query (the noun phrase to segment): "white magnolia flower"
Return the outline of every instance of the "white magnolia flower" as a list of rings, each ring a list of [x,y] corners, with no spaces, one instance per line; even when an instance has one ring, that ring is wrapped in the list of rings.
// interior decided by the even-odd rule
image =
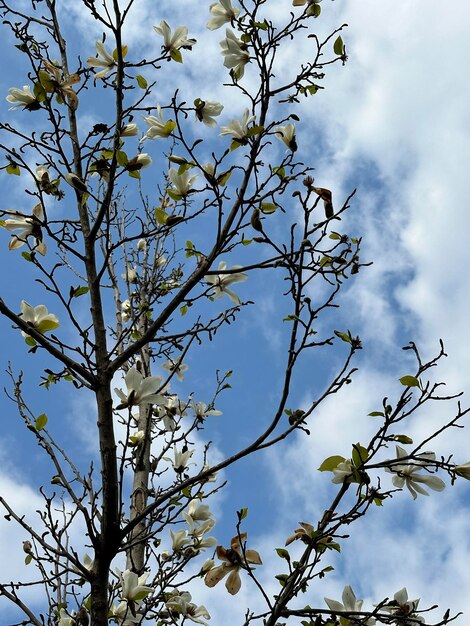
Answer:
[[[442,491],[445,487],[445,483],[438,477],[434,474],[421,474],[418,472],[424,468],[428,461],[435,461],[435,454],[431,452],[418,455],[418,460],[410,460],[405,463],[396,465],[386,468],[386,471],[395,474],[392,480],[395,487],[402,489],[405,485],[407,488],[415,500],[418,494],[429,495],[427,491],[421,486],[423,484],[436,491]],[[396,447],[397,459],[405,458],[409,455],[403,448],[397,445]]]
[[[240,569],[245,568],[244,563],[253,564],[262,564],[260,556],[256,550],[248,549],[242,549],[241,542],[245,544],[246,538],[246,533],[241,533],[241,535],[233,537],[231,541],[230,548],[226,549],[222,546],[217,546],[216,553],[222,564],[213,568],[205,575],[204,582],[209,587],[213,587],[219,582],[228,574],[225,586],[230,594],[235,595],[241,589]]]
[[[165,405],[166,399],[162,394],[166,393],[166,388],[162,388],[162,378],[158,376],[150,376],[145,378],[135,367],[131,367],[127,372],[125,376],[125,380],[127,388],[127,395],[120,389],[115,388],[116,393],[120,399],[122,403],[116,408],[120,409],[130,406],[136,406],[142,404],[150,404]]]
[[[33,237],[34,241],[34,245],[32,249],[42,255],[46,255],[47,248],[42,238],[42,232],[40,223],[44,220],[43,204],[39,203],[33,209],[33,216],[27,216],[16,211],[10,211],[6,212],[12,217],[2,221],[2,226],[9,231],[21,231],[17,234],[12,235],[9,245],[9,250],[14,250],[23,246],[27,241],[29,237]]]
[[[203,605],[199,606],[191,602],[192,597],[189,592],[185,592],[181,593],[177,592],[171,598],[171,599],[166,602],[166,606],[170,611],[175,612],[189,619],[194,622],[208,626],[208,624],[201,618],[210,619],[210,616],[207,610]]]
[[[24,322],[25,322],[40,333],[44,333],[55,329],[59,327],[59,322],[56,315],[49,313],[45,305],[40,305],[33,307],[24,300],[21,301],[21,316]],[[28,334],[21,330],[21,334],[25,337],[28,337]]]
[[[457,474],[458,475],[468,480],[470,480],[470,462],[468,462],[460,465],[456,465],[454,469]]]
[[[171,182],[173,187],[173,191],[180,196],[183,197],[187,196],[191,189],[193,184],[198,177],[197,173],[190,177],[190,172],[187,168],[183,173],[179,174],[175,168],[170,168],[168,176]]]
[[[133,434],[129,436],[129,445],[132,447],[138,446],[144,439],[145,437],[145,432],[144,430],[140,430],[138,431],[137,431]]]
[[[131,600],[135,602],[139,602],[153,591],[153,587],[144,585],[148,577],[148,572],[140,576],[130,570],[125,570],[121,575],[122,597],[127,600]]]
[[[64,608],[61,608],[59,614],[59,619],[58,626],[76,626],[75,616],[75,612],[73,610],[71,615],[70,615],[66,612]]]
[[[137,624],[141,622],[142,616],[141,614],[135,612],[135,607],[131,607],[127,602],[123,600],[116,606],[115,604],[111,609],[111,616],[117,621],[120,626],[132,626],[133,624]]]
[[[39,108],[39,104],[36,98],[32,92],[29,85],[25,85],[22,89],[16,88],[9,88],[9,94],[6,98],[6,100],[14,105],[8,110],[14,110],[19,108],[23,108],[27,110],[31,110]]]
[[[243,77],[245,65],[249,62],[250,58],[247,45],[241,40],[236,37],[232,30],[226,28],[226,38],[220,42],[221,49],[221,54],[225,57],[224,62],[224,66],[232,70],[232,74],[235,79],[238,80]]]
[[[218,416],[223,415],[221,411],[213,409],[208,409],[206,404],[202,402],[198,402],[192,401],[191,405],[191,409],[194,411],[196,419],[203,421],[208,416]]]
[[[297,150],[296,133],[295,125],[293,123],[289,123],[284,126],[280,126],[275,129],[275,136],[279,139],[286,145],[289,150],[293,151],[293,152]]]
[[[166,460],[171,462],[176,473],[182,473],[189,465],[189,461],[193,454],[194,450],[190,450],[180,451],[175,447],[173,448],[174,460],[169,457],[162,457]]]
[[[339,463],[336,468],[333,469],[334,476],[332,480],[333,483],[338,484],[345,482],[351,476],[353,472],[352,461],[350,460],[346,460]]]
[[[189,503],[187,512],[183,512],[182,515],[191,528],[193,527],[193,523],[197,521],[205,521],[211,519],[212,513],[211,513],[208,505],[199,503],[201,501],[197,499],[192,499]]]
[[[198,551],[202,549],[215,546],[217,543],[217,539],[214,537],[205,537],[206,534],[212,530],[215,525],[215,519],[209,519],[203,522],[203,523],[196,527],[194,522],[191,517],[188,517],[190,529],[190,533],[193,538],[193,542],[192,548]]]
[[[206,573],[212,569],[214,567],[215,563],[214,559],[207,559],[203,564],[200,571],[202,573]]]
[[[143,139],[155,139],[159,137],[165,138],[169,136],[177,125],[173,120],[164,121],[163,113],[159,104],[157,107],[157,116],[148,116],[144,117],[145,122],[149,125],[149,129]]]
[[[104,68],[95,74],[95,79],[99,79],[102,78],[116,66],[116,61],[112,55],[107,51],[104,45],[101,41],[96,41],[96,45],[97,57],[88,57],[87,60],[88,65],[95,68]]]
[[[147,247],[147,243],[146,239],[142,239],[144,238],[140,239],[139,240],[137,244],[137,250],[141,252],[145,251]]]
[[[236,304],[240,304],[240,298],[232,291],[228,287],[234,283],[245,281],[248,277],[247,274],[240,272],[235,273],[220,274],[214,275],[209,275],[205,277],[206,283],[213,286],[212,298],[213,297],[217,299],[221,297],[225,294]],[[227,266],[226,262],[222,261],[219,264],[219,271],[223,271],[226,270]],[[238,265],[234,265],[229,270],[236,270],[242,267]]]
[[[126,170],[133,172],[138,171],[145,168],[150,166],[152,163],[152,158],[146,153],[141,153],[136,156],[130,159],[125,166]]]
[[[170,358],[167,362],[162,365],[162,367],[171,373],[173,373],[177,376],[178,380],[182,382],[184,380],[184,376],[185,372],[189,369],[189,366],[185,364],[180,361],[174,361]]]
[[[249,108],[245,108],[241,121],[235,119],[231,121],[229,125],[221,127],[220,135],[231,135],[233,139],[240,143],[246,143],[248,135],[248,125],[255,119],[255,115],[249,116]]]
[[[209,101],[205,101],[198,98],[194,103],[196,107],[195,111],[196,117],[199,121],[201,121],[206,125],[210,127],[215,127],[217,123],[214,117],[220,115],[224,107],[221,103]]]
[[[344,611],[360,612],[362,610],[363,600],[357,600],[351,586],[347,585],[344,588],[342,596],[342,604],[338,601],[327,598],[324,599],[330,610],[343,612]],[[365,622],[360,622],[368,625],[372,625],[376,623],[374,618],[371,618]]]
[[[134,123],[129,123],[125,125],[124,125],[119,136],[124,137],[136,136],[138,133],[138,128],[136,124]]]
[[[128,267],[125,273],[121,274],[121,277],[129,283],[131,284],[135,284],[137,282],[138,278],[138,274],[136,269],[132,267]]]
[[[183,529],[175,532],[176,531],[169,530],[172,538],[172,548],[173,552],[178,552],[185,546],[190,542],[187,531]]]
[[[413,600],[408,600],[408,593],[405,587],[394,594],[394,599],[382,607],[381,609],[399,617],[396,622],[403,626],[412,626],[418,623],[425,623],[425,619],[415,613],[419,603],[419,599]]]
[[[159,27],[153,26],[154,30],[163,37],[164,41],[163,46],[166,51],[170,52],[174,50],[179,50],[180,48],[187,49],[191,49],[196,42],[196,39],[187,39],[188,31],[186,26],[178,26],[172,34],[172,32],[170,27],[166,21],[162,20]]]
[[[121,305],[121,311],[122,321],[125,323],[129,321],[131,319],[132,315],[132,307],[131,303],[128,299],[124,301],[123,301]]]
[[[210,4],[210,13],[214,16],[207,22],[207,29],[214,30],[220,28],[224,23],[230,22],[238,17],[240,10],[231,6],[231,0],[220,0],[219,3]]]

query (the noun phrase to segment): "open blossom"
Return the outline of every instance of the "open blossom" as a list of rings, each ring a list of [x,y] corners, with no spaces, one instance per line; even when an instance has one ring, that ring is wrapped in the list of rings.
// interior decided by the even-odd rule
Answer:
[[[59,103],[63,103],[64,99],[67,99],[70,107],[75,110],[78,105],[78,97],[72,86],[81,81],[81,79],[78,73],[70,74],[66,74],[62,75],[62,69],[58,64],[47,61],[44,61],[44,66],[49,76],[46,81],[42,80],[41,82],[46,92],[54,92]]]
[[[40,224],[44,219],[43,205],[39,202],[33,209],[33,216],[27,216],[16,211],[10,211],[6,212],[12,217],[2,221],[2,226],[9,231],[19,231],[19,233],[12,235],[9,245],[9,250],[14,250],[23,246],[27,241],[30,236],[35,240],[32,249],[42,255],[45,255],[47,251],[46,245],[43,241],[41,225]]]
[[[220,128],[220,135],[231,135],[233,139],[242,144],[246,143],[248,135],[248,125],[255,119],[255,115],[249,116],[249,108],[245,108],[241,121],[235,119],[231,121],[229,125]]]
[[[27,110],[34,110],[39,109],[40,105],[35,96],[32,92],[29,85],[25,85],[22,89],[18,88],[9,88],[9,94],[6,98],[6,100],[14,105],[8,110],[14,110],[20,108]]]
[[[133,284],[137,283],[138,279],[138,274],[136,269],[132,267],[128,267],[126,270],[126,273],[122,274],[121,273],[121,277],[127,281],[128,283]],[[126,307],[127,309],[127,304]]]
[[[296,133],[295,125],[293,123],[289,123],[284,126],[280,126],[275,129],[275,136],[279,139],[286,145],[289,150],[293,151],[293,152],[297,150]]]
[[[162,367],[171,373],[173,373],[177,376],[178,380],[182,382],[184,380],[184,376],[185,372],[189,369],[189,366],[181,362],[180,360],[176,361],[169,359],[169,361],[163,364]]]
[[[44,333],[55,329],[59,327],[59,322],[57,316],[48,312],[48,309],[43,305],[32,306],[24,300],[21,301],[21,316],[23,321],[40,333]],[[22,331],[23,337],[29,337],[26,332]]]
[[[359,612],[362,610],[363,600],[357,600],[355,595],[351,587],[348,585],[344,587],[342,598],[342,604],[338,601],[325,598],[324,599],[330,610],[343,612],[344,611]],[[376,623],[374,618],[371,618],[364,622],[361,619],[361,623],[368,625],[372,625]]]
[[[216,299],[221,297],[225,294],[236,304],[240,304],[240,298],[232,291],[228,287],[237,282],[243,282],[248,278],[247,274],[240,272],[231,272],[233,273],[211,275],[207,275],[205,278],[206,283],[213,286],[213,291],[211,295]],[[223,271],[227,269],[227,264],[223,260],[219,264],[219,271]],[[238,265],[234,265],[229,270],[236,270],[242,267]]]
[[[213,30],[220,28],[224,23],[230,22],[238,17],[240,10],[231,6],[231,0],[220,0],[219,3],[210,4],[210,12],[213,17],[208,21],[207,26],[208,29]]]
[[[241,533],[240,537],[238,536],[233,537],[231,541],[230,549],[226,549],[221,546],[217,546],[216,552],[218,557],[224,563],[211,569],[206,575],[204,579],[205,583],[208,587],[213,587],[219,582],[228,574],[229,574],[225,584],[227,591],[234,596],[241,589],[241,581],[239,573],[240,569],[246,569],[246,563],[251,564],[262,564],[261,558],[256,550],[246,549],[243,554],[240,541],[246,542],[246,533]]]
[[[237,80],[243,77],[245,65],[249,62],[250,58],[247,45],[241,40],[236,37],[232,30],[228,29],[226,31],[226,38],[220,42],[221,49],[221,54],[225,57],[224,62],[224,66],[232,70],[232,76]]]
[[[127,388],[127,394],[120,389],[115,388],[115,391],[122,403],[116,408],[119,409],[131,406],[136,406],[142,404],[151,404],[164,405],[166,402],[164,395],[166,388],[162,388],[162,378],[157,376],[150,376],[145,378],[135,367],[131,367],[127,372],[125,376],[125,380]]]
[[[183,197],[188,195],[191,190],[193,184],[197,178],[197,173],[190,177],[190,170],[186,169],[183,173],[179,174],[175,168],[171,168],[168,175],[173,187],[173,191],[179,196]]]
[[[194,499],[189,502],[188,511],[181,514],[185,520],[189,524],[191,528],[194,521],[205,521],[210,519],[212,515],[208,505],[201,504],[199,499]]]
[[[425,623],[424,618],[415,613],[419,604],[419,599],[413,600],[408,600],[408,593],[406,588],[403,588],[394,594],[394,599],[390,601],[380,609],[390,613],[398,618],[396,623],[402,626],[412,626],[418,623]]]
[[[95,68],[103,68],[99,72],[95,73],[95,79],[99,79],[102,78],[116,66],[116,61],[112,55],[107,51],[104,45],[101,41],[96,41],[96,45],[97,57],[88,57],[87,60],[88,65]]]
[[[196,419],[200,421],[204,421],[207,416],[218,416],[223,415],[221,411],[213,409],[209,409],[205,403],[192,401],[191,405],[191,409],[194,411]]]
[[[130,570],[126,570],[121,574],[122,596],[124,599],[137,602],[142,600],[153,591],[153,587],[144,585],[148,577],[148,572],[140,576]]]
[[[127,601],[122,601],[117,605],[113,605],[111,609],[111,615],[117,623],[121,626],[130,626],[141,623],[142,615],[135,611],[135,602],[131,604],[133,604],[132,609],[130,604],[127,603]]]
[[[149,129],[143,139],[155,139],[159,137],[164,138],[168,137],[172,132],[177,124],[172,120],[164,121],[163,113],[159,104],[157,107],[157,116],[148,116],[144,117],[145,122],[149,125]]]
[[[394,486],[400,489],[406,486],[415,500],[418,494],[429,495],[428,492],[420,485],[424,485],[436,491],[441,491],[445,488],[445,484],[440,478],[433,474],[421,474],[418,472],[425,467],[428,461],[435,461],[435,454],[431,452],[418,455],[418,459],[415,460],[411,459],[402,464],[397,464],[386,468],[386,471],[395,474],[392,479]],[[397,459],[405,458],[409,455],[403,448],[397,445],[396,447]]]
[[[199,98],[194,101],[196,107],[195,111],[196,117],[199,121],[201,121],[206,125],[210,127],[215,127],[217,123],[214,117],[220,115],[224,107],[221,103],[201,100]]]
[[[191,602],[192,597],[189,592],[181,592],[175,591],[171,598],[166,602],[166,606],[171,612],[175,612],[189,619],[194,622],[208,626],[208,624],[201,618],[210,619],[210,616],[207,610],[203,605],[199,606]]]
[[[175,29],[173,34],[170,27],[166,21],[162,20],[159,26],[153,26],[154,30],[163,37],[164,41],[163,46],[166,51],[170,52],[181,48],[186,49],[191,49],[196,42],[196,39],[187,39],[188,31],[187,26],[180,26]]]
[[[173,448],[174,460],[169,457],[162,457],[166,460],[171,462],[173,466],[174,471],[179,474],[183,472],[189,465],[189,461],[192,456],[194,451],[189,449],[179,451],[176,446]]]
[[[172,538],[172,548],[173,552],[178,552],[191,541],[186,530],[183,529],[178,531],[174,531],[170,530],[170,534]]]

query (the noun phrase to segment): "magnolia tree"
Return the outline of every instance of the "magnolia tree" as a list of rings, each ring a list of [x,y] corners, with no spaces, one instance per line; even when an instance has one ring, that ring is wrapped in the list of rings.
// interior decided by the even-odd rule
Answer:
[[[459,477],[470,478],[470,463],[460,464],[429,451],[435,438],[466,415],[459,403],[450,418],[424,440],[415,442],[406,434],[408,419],[433,400],[449,399],[427,375],[445,353],[425,362],[414,344],[407,346],[416,359],[416,369],[401,378],[396,401],[378,400],[376,434],[342,455],[312,460],[311,472],[319,468],[335,486],[333,500],[318,518],[298,522],[277,552],[279,568],[270,587],[259,550],[247,538],[251,525],[245,508],[234,512],[233,537],[227,546],[215,539],[211,500],[224,485],[218,472],[291,436],[310,436],[309,421],[320,405],[350,382],[361,341],[347,330],[318,331],[346,281],[368,263],[359,257],[361,239],[343,231],[340,221],[353,196],[334,204],[331,191],[315,183],[310,166],[297,158],[298,101],[316,96],[328,66],[344,64],[347,58],[340,27],[322,38],[316,30],[328,8],[318,0],[295,0],[280,22],[271,20],[267,0],[223,0],[207,7],[207,36],[220,27],[220,81],[240,109],[233,119],[223,117],[224,104],[205,92],[189,103],[182,88],[163,101],[160,80],[175,85],[200,42],[191,36],[191,27],[163,21],[155,7],[155,23],[139,26],[152,54],[142,59],[126,42],[126,23],[136,8],[134,0],[81,0],[81,10],[103,36],[70,54],[60,6],[55,0],[32,0],[28,10],[0,0],[3,23],[13,36],[23,79],[6,94],[11,113],[0,126],[4,180],[20,180],[24,195],[16,209],[1,207],[2,226],[12,268],[21,265],[38,285],[32,292],[26,284],[18,299],[0,299],[0,311],[30,359],[42,366],[41,384],[52,394],[59,384],[92,402],[95,455],[71,454],[64,448],[59,417],[34,409],[34,380],[11,366],[9,394],[28,433],[48,460],[52,482],[39,489],[44,503],[34,523],[0,496],[6,519],[22,528],[28,580],[11,581],[4,571],[0,594],[18,608],[18,624],[70,626],[74,625],[210,623],[210,588],[225,584],[229,604],[242,585],[250,586],[254,607],[246,607],[245,623],[324,625],[425,623],[425,610],[402,589],[366,608],[347,584],[341,597],[314,604],[309,596],[319,580],[332,571],[331,558],[350,524],[386,501],[440,491]],[[220,417],[220,394],[231,394],[229,412],[236,418],[240,403],[214,357],[212,391],[203,398],[177,392],[197,369],[190,355],[225,332],[234,333],[253,303],[248,285],[262,273],[287,305],[285,368],[269,423],[261,427],[255,420],[247,444],[223,458],[212,456],[211,433]],[[341,366],[307,405],[296,406],[292,390],[300,362],[313,350],[328,348],[343,355]],[[286,68],[281,56],[297,37],[309,38],[310,57]],[[43,589],[40,609],[28,599],[30,586]],[[427,623],[445,624],[456,618],[448,612]]]

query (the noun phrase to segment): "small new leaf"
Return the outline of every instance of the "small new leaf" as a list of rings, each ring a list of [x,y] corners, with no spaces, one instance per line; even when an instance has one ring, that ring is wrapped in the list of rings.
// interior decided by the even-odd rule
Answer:
[[[145,89],[147,87],[148,83],[146,79],[141,75],[137,75],[136,78],[138,85],[141,89]]]
[[[400,378],[399,381],[401,384],[407,387],[419,387],[420,384],[418,379],[417,378],[413,376],[408,375]]]
[[[334,43],[333,48],[335,54],[341,57],[344,53],[344,43],[341,37],[342,36],[338,36]]]
[[[36,430],[39,431],[43,429],[46,425],[48,420],[47,415],[43,413],[36,418],[35,423]]]

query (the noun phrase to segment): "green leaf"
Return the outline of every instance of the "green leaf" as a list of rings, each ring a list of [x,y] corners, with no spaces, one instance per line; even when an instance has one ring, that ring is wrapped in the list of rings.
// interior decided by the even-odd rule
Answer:
[[[85,286],[81,286],[76,288],[75,288],[73,292],[73,298],[76,298],[86,294],[89,290],[89,288]]]
[[[400,434],[401,435],[396,435],[394,436],[394,440],[398,442],[406,445],[407,444],[411,444],[413,443],[413,439],[406,435]]]
[[[165,225],[168,218],[168,215],[163,208],[157,207],[154,211],[155,218],[158,223],[162,225]]]
[[[31,554],[27,554],[25,557],[25,564],[28,565],[30,564],[33,558],[33,555]]]
[[[21,172],[20,173],[20,168],[17,163],[15,163],[11,162],[5,169],[8,174],[19,176]]]
[[[289,577],[289,575],[287,574],[278,574],[280,575],[276,575],[275,577],[279,582],[281,586],[285,586],[286,583]]]
[[[409,376],[404,376],[399,379],[399,382],[403,385],[407,387],[419,387],[420,384],[418,379],[416,377],[408,375]]]
[[[274,213],[277,209],[278,207],[276,204],[268,202],[262,202],[260,208],[261,212],[264,214],[270,214]]]
[[[28,346],[33,347],[37,345],[36,341],[33,337],[29,336],[28,335],[25,339],[25,342]]]
[[[226,185],[228,181],[231,176],[232,172],[230,169],[229,171],[222,173],[219,177],[218,175],[217,181],[218,185],[222,186],[222,187]]]
[[[344,53],[344,44],[341,36],[338,36],[334,43],[333,48],[335,54],[341,57]]]
[[[43,320],[38,324],[37,328],[37,332],[44,333],[49,331],[54,330],[59,327],[59,323],[56,322],[52,320]]]
[[[242,34],[240,39],[245,43],[249,43],[250,41],[250,35],[248,34]]]
[[[171,189],[168,189],[167,192],[170,197],[174,200],[176,201],[181,200],[183,196],[180,194]]]
[[[242,144],[235,140],[233,140],[230,147],[230,151],[233,151],[240,147]]]
[[[334,332],[336,336],[343,340],[343,341],[351,344],[351,339],[350,334],[335,330]]]
[[[36,98],[38,102],[43,102],[46,98],[46,93],[43,87],[40,82],[36,82],[33,89],[33,93]]]
[[[247,517],[248,513],[248,509],[246,506],[239,511],[237,513],[239,520],[240,521],[241,521]]]
[[[183,61],[182,54],[180,50],[176,49],[172,49],[170,53],[170,57],[175,61],[179,63],[182,63]]]
[[[191,241],[187,240],[186,243],[186,258],[190,258],[193,256],[197,256],[194,250],[194,245]]]
[[[317,4],[313,4],[310,8],[309,10],[311,14],[315,18],[319,17],[321,13],[321,6]]]
[[[180,307],[180,312],[182,316],[186,315],[188,308],[188,307],[186,304]]]
[[[333,471],[340,463],[345,461],[345,458],[341,456],[337,455],[333,455],[324,460],[321,465],[318,469],[320,471]]]
[[[123,151],[120,150],[116,151],[116,160],[118,164],[122,167],[124,167],[128,162],[128,157],[126,153]]]
[[[21,255],[26,261],[31,262],[32,262],[32,258],[30,253],[25,251],[24,250],[21,254]]]
[[[341,239],[341,235],[338,233],[333,231],[333,232],[330,233],[329,238],[333,240],[339,240]]]
[[[136,170],[137,171],[128,171],[129,176],[137,179],[141,179],[140,172]]]
[[[264,126],[252,126],[247,132],[247,136],[250,137],[260,133],[264,130]]]
[[[47,415],[43,413],[36,418],[35,423],[36,430],[39,431],[43,429],[46,425],[48,420]]]
[[[368,450],[359,443],[358,443],[353,446],[352,452],[352,456],[353,462],[356,468],[360,467],[363,463],[367,461],[368,455]]]
[[[121,47],[122,57],[124,59],[128,52],[128,47],[129,46],[125,45]],[[115,61],[117,62],[118,60],[118,52],[117,48],[113,51],[112,55]]]
[[[288,561],[290,561],[290,555],[288,551],[286,549],[282,548],[276,548],[275,550],[279,557]]]
[[[368,414],[368,416],[379,417],[377,416],[383,417],[386,415],[382,412],[378,411],[373,411]]]
[[[253,240],[254,239],[246,239],[242,238],[241,243],[242,245],[247,246],[251,244]]]
[[[148,83],[146,79],[141,75],[137,75],[136,78],[138,85],[141,89],[145,89],[147,87]]]
[[[254,24],[253,25],[259,29],[266,31],[268,27],[268,26],[265,20],[264,22],[254,22]]]

